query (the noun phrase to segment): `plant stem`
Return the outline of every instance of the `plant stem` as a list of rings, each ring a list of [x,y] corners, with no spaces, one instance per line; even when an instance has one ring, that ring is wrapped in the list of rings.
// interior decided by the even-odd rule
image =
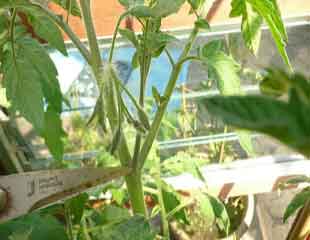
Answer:
[[[91,238],[89,234],[88,229],[87,223],[85,218],[82,218],[81,222],[82,232],[85,239],[86,240],[91,240]]]
[[[70,208],[67,202],[64,203],[64,208],[65,216],[67,227],[67,231],[69,239],[70,240],[74,240],[73,229],[71,217]]]
[[[193,200],[189,200],[189,201],[182,203],[172,210],[166,215],[166,216],[169,221],[171,217],[172,218],[176,213],[185,208],[193,204],[194,202]]]
[[[107,223],[103,225],[100,225],[100,224],[96,226],[92,227],[88,227],[87,229],[88,233],[98,232],[99,231],[103,231],[111,227],[112,226],[121,222],[120,220],[112,220]]]
[[[2,146],[0,147],[1,151],[2,160],[0,160],[0,165],[4,165],[3,166],[7,172],[8,173],[19,173],[24,172],[23,166],[22,165],[19,161],[19,160],[15,154],[16,151],[13,149],[9,139],[8,138],[4,130],[3,126],[0,125],[0,141]]]
[[[134,214],[138,214],[142,215],[146,217],[148,216],[146,207],[144,199],[144,194],[142,180],[142,174],[140,170],[138,171],[133,171],[133,173],[125,177],[128,193],[130,197],[131,205]]]
[[[136,169],[133,169],[133,172],[129,175],[125,177],[127,188],[131,202],[133,211],[135,214],[139,214],[147,216],[146,208],[144,200],[143,188],[142,182],[141,171],[136,171]],[[117,106],[113,93],[114,89],[113,87],[112,89],[106,92],[107,103],[108,107],[107,112],[108,112],[107,116],[113,133],[118,126],[118,121],[114,120],[118,113],[116,106]],[[118,148],[118,156],[123,166],[128,166],[131,161],[131,156],[123,132],[121,132],[121,137],[120,142]],[[112,84],[111,82],[106,84]]]
[[[91,66],[93,70],[98,85],[100,86],[102,79],[104,78],[101,58],[98,45],[90,8],[89,0],[80,0],[80,2],[83,18],[84,23],[86,30],[90,48],[91,52]],[[147,217],[146,207],[145,205],[142,184],[141,171],[133,171],[130,175],[126,176],[125,179],[134,214],[141,214]],[[122,165],[127,166],[131,159],[131,155],[128,148],[123,132],[121,132],[121,137],[120,142],[118,148],[118,156]],[[118,105],[112,104],[110,113],[107,116],[113,132],[118,125],[118,124],[114,122],[115,117],[119,116],[116,107]],[[113,101],[114,97],[106,96],[104,97]],[[115,43],[115,38],[113,42]]]
[[[78,36],[74,33],[68,24],[64,21],[63,20],[61,16],[56,15],[51,11],[40,5],[41,4],[31,3],[30,5],[35,8],[37,8],[45,14],[59,26],[68,36],[78,49],[88,64],[92,65],[91,64],[90,52],[88,50],[80,40]],[[20,7],[28,7],[30,6],[28,4],[25,6],[22,4],[20,4]]]
[[[90,49],[91,55],[91,65],[95,71],[99,71],[101,68],[102,63],[99,46],[97,40],[96,32],[94,26],[91,13],[90,1],[88,0],[80,0],[80,4],[83,17],[83,19],[86,31]]]
[[[225,146],[225,142],[224,140],[221,144],[220,148],[219,159],[219,163],[224,163],[224,156]],[[228,127],[226,126],[224,126],[224,134],[226,134],[228,129]]]
[[[139,98],[139,102],[142,108],[144,107],[145,95],[146,84],[150,68],[151,61],[151,57],[149,56],[148,51],[146,46],[147,42],[147,37],[150,26],[150,20],[146,20],[145,27],[144,26],[143,47],[143,55],[141,59],[140,57],[140,81]],[[138,166],[138,160],[140,152],[142,137],[139,131],[136,135],[134,151],[133,159],[133,163],[132,164],[135,170]]]
[[[169,222],[168,220],[166,211],[164,203],[162,191],[161,186],[160,180],[161,181],[160,177],[157,177],[156,180],[157,184],[158,190],[159,191],[158,196],[159,205],[160,205],[161,218],[163,230],[163,235],[164,239],[169,240],[170,238]]]
[[[157,163],[156,161],[155,174],[152,176],[154,177],[158,192],[157,197],[158,197],[158,201],[160,208],[162,224],[163,232],[163,236],[165,240],[169,240],[170,238],[170,236],[169,223],[165,206],[164,202],[162,185],[162,181],[160,177],[161,173],[160,166],[160,158]]]
[[[144,186],[144,191],[150,194],[157,195],[158,195],[158,190],[157,190],[153,188]]]
[[[143,40],[144,38],[143,45],[143,55],[141,60],[140,77],[141,75],[140,86],[139,102],[142,107],[144,106],[145,91],[147,79],[149,71],[151,58],[150,57],[148,53],[147,46],[147,37],[150,26],[148,25],[150,24],[149,20],[146,20],[145,28],[144,33]]]
[[[69,19],[72,9],[72,0],[69,0],[67,3],[67,5],[70,5],[68,6],[67,7],[68,11],[67,12],[66,23],[68,24],[69,23]]]
[[[175,63],[174,64],[174,60],[168,49],[165,49],[165,52],[172,67],[174,67]]]
[[[122,14],[119,18],[116,25],[113,36],[112,40],[112,44],[110,49],[109,58],[108,60],[110,64],[112,62],[114,50],[115,48],[116,39],[120,25],[122,21],[128,14],[128,12],[126,12]]]
[[[181,87],[182,95],[181,94],[182,102],[182,118],[183,130],[182,128],[183,132],[183,138],[186,138],[186,116],[185,116],[187,113],[186,104],[187,106],[186,102],[185,93],[185,87],[183,83]]]
[[[159,128],[162,120],[167,108],[170,98],[173,93],[174,89],[184,62],[191,49],[194,42],[198,33],[198,29],[195,27],[192,32],[186,45],[184,48],[182,53],[178,61],[173,68],[169,81],[164,93],[163,100],[157,111],[154,119],[152,123],[151,128],[147,136],[140,152],[138,160],[139,168],[142,168],[151,148],[154,141],[158,133]]]
[[[12,14],[10,25],[10,34],[12,49],[12,53],[14,61],[15,66],[17,65],[16,60],[15,45],[14,47],[15,39],[15,22],[17,14],[16,8],[14,8]]]

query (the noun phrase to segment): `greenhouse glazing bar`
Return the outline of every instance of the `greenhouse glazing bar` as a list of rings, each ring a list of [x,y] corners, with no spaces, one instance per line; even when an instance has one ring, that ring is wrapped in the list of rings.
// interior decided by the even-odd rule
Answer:
[[[212,29],[208,32],[200,33],[200,36],[216,36],[224,34],[232,33],[236,33],[240,32],[240,22],[225,22],[218,24],[210,24]],[[301,15],[294,15],[286,17],[284,20],[285,26],[289,27],[304,25],[310,25],[310,14],[303,14]],[[189,28],[175,28],[173,29],[169,29],[169,32],[174,34],[179,40],[183,39],[187,37],[191,29]],[[101,48],[105,48],[110,47],[112,36],[105,36],[103,37],[99,37],[98,40]],[[128,44],[125,38],[118,36],[117,42],[115,46],[117,47],[122,46]],[[66,41],[66,46],[72,51],[75,45],[70,41]],[[87,46],[87,40],[85,39],[80,40]],[[267,29],[267,27],[263,25],[263,29]]]
[[[226,164],[213,164],[200,168],[203,175],[208,181],[208,191],[216,196],[224,194],[224,198],[229,197],[265,193],[276,191],[289,179],[298,176],[308,176],[308,169],[310,169],[310,162],[299,155],[284,155],[280,156],[266,156],[253,159],[241,160]],[[185,173],[178,176],[165,178],[165,181],[171,185],[177,190],[190,191],[204,187],[205,183],[189,174]],[[301,183],[298,187],[304,187]]]

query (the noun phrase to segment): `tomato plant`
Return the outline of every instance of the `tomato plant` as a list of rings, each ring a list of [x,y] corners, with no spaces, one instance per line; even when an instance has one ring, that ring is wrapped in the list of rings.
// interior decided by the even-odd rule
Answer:
[[[102,60],[91,13],[91,0],[74,0],[52,1],[65,9],[69,15],[81,17],[87,34],[88,48],[79,39],[62,16],[57,15],[36,1],[24,0],[1,0],[0,5],[1,12],[0,21],[0,53],[2,80],[10,106],[9,110],[11,118],[19,114],[29,121],[40,136],[44,138],[46,144],[56,160],[63,158],[65,133],[61,123],[61,114],[63,105],[68,103],[61,93],[56,68],[46,50],[38,41],[28,34],[19,17],[21,12],[33,28],[35,34],[64,55],[68,55],[61,32],[67,34],[91,68],[100,91],[90,122],[95,123],[113,136],[109,147],[110,153],[117,158],[122,166],[130,167],[132,171],[125,179],[132,210],[135,216],[129,223],[127,217],[115,220],[119,224],[106,231],[107,239],[114,239],[121,231],[130,226],[140,226],[119,239],[154,239],[154,234],[150,232],[149,225],[139,215],[149,218],[145,202],[142,180],[143,168],[157,136],[169,102],[184,64],[189,61],[199,61],[215,78],[221,95],[235,95],[241,93],[239,74],[240,67],[231,55],[225,53],[218,42],[210,42],[198,48],[194,55],[192,49],[199,32],[208,31],[210,27],[206,17],[208,13],[205,8],[207,0],[119,0],[125,9],[117,21],[107,62]],[[280,54],[289,69],[291,66],[285,48],[287,36],[276,0],[232,0],[231,17],[242,16],[242,32],[244,41],[253,54],[257,53],[263,21],[268,25]],[[113,59],[116,41],[119,33],[136,48],[131,66],[140,70],[139,93],[137,100],[134,95],[119,78]],[[178,12],[184,4],[189,4],[191,8],[190,14],[195,16],[196,20],[179,57],[174,59],[166,46],[177,39],[161,29],[163,19]],[[172,68],[168,82],[162,95],[155,87],[152,92],[156,109],[154,117],[147,113],[145,103],[146,99],[145,92],[153,59],[162,54],[167,54]],[[155,166],[154,176],[157,188],[165,238],[169,236],[164,198],[175,198],[166,188],[160,178],[160,172]],[[121,29],[121,23],[129,16],[136,19],[141,26],[141,34],[128,29]],[[68,223],[73,221],[69,210],[74,205],[85,207],[85,198],[65,203],[65,218]],[[132,150],[128,144],[129,139],[124,132],[124,122],[128,123],[136,130],[134,146]],[[87,228],[82,227],[88,224],[79,216],[77,222],[81,222],[81,231],[82,239],[90,239]],[[220,217],[217,206],[224,207],[216,198],[209,197],[215,216]],[[239,132],[244,146],[248,145],[249,138],[246,134]],[[124,101],[123,94],[128,96],[130,103],[134,108],[134,112],[129,108],[129,104]],[[68,236],[72,239],[75,234],[69,223]],[[33,233],[26,231],[22,233],[26,238]],[[299,94],[294,94],[294,102]],[[242,123],[236,126],[245,127]],[[16,239],[14,234],[11,239]]]

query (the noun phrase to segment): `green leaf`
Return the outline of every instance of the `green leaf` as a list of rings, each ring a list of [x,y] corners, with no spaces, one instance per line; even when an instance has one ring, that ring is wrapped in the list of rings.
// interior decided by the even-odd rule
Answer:
[[[98,123],[101,128],[102,128],[103,132],[105,132],[107,131],[106,122],[106,113],[104,107],[102,93],[98,98],[96,102],[95,107],[92,114],[88,120],[87,125],[88,126],[92,125],[92,124],[96,126]]]
[[[57,71],[52,61],[42,46],[33,39],[25,37],[15,41],[14,48],[14,53],[10,47],[6,52],[2,68],[7,97],[11,104],[12,110],[17,111],[31,123],[39,134],[45,138],[45,142],[56,159],[62,159],[63,145],[61,138],[64,136],[60,118],[60,114],[62,110],[62,97],[57,76]],[[45,102],[48,106],[45,113]]]
[[[3,70],[4,80],[8,101],[9,100],[14,111],[19,111],[21,115],[25,117],[28,121],[32,123],[37,131],[41,134],[44,127],[44,115],[43,92],[41,84],[41,76],[39,72],[34,68],[31,59],[31,54],[29,57],[26,42],[19,42],[19,48],[16,48],[15,52],[16,56],[14,56],[12,51],[7,52],[4,61],[5,66]]]
[[[217,84],[221,94],[226,95],[232,95],[239,94],[241,93],[240,80],[238,73],[240,67],[235,61],[233,58],[225,54],[224,52],[218,51],[219,52],[213,54],[206,58],[206,62],[208,66],[216,76],[216,78]]]
[[[199,18],[199,19],[195,21],[195,26],[201,29],[208,30],[210,30],[210,26],[207,20],[203,18]]]
[[[178,39],[172,35],[166,33],[160,32],[151,32],[147,34],[146,46],[149,52],[155,57],[159,56],[162,52],[166,46],[168,44],[173,42],[178,41]]]
[[[7,15],[5,10],[0,10],[0,53],[1,53],[0,57],[0,61],[1,61],[2,49],[3,45],[8,41],[9,34],[9,30],[8,27],[10,23],[9,20],[10,20],[8,15]]]
[[[197,10],[198,10],[205,1],[206,0],[188,0],[188,2],[192,8],[192,9]]]
[[[310,178],[306,176],[299,176],[291,178],[289,180],[285,181],[285,184],[293,184],[293,185],[297,184],[306,183],[310,183]]]
[[[156,216],[160,214],[161,209],[159,205],[155,205],[152,209],[151,214],[149,216],[151,219],[156,217]]]
[[[155,86],[152,86],[152,92],[153,98],[154,98],[157,105],[158,106],[160,106],[161,102],[161,96],[159,92]]]
[[[9,240],[30,240],[30,238],[29,238],[32,231],[32,229],[29,230],[21,232],[17,231],[19,232],[14,232],[10,237],[9,235]]]
[[[130,214],[126,208],[122,208],[115,206],[111,205],[107,205],[102,211],[101,213],[102,215],[102,220],[104,224],[114,223],[117,222],[117,223],[122,221],[127,220],[130,218]]]
[[[198,203],[199,210],[202,215],[207,221],[210,225],[205,227],[209,227],[212,226],[212,225],[215,220],[215,216],[214,211],[209,198],[207,194],[201,193],[196,196]]]
[[[1,1],[0,2],[0,9],[3,8],[12,8],[17,7],[21,5],[25,6],[29,6],[30,5],[28,0],[3,0]]]
[[[62,34],[58,27],[49,17],[42,13],[38,11],[28,8],[26,12],[30,13],[29,14],[29,19],[32,26],[36,34],[41,38],[45,40],[53,47],[60,51],[63,55],[67,56],[67,52]]]
[[[150,129],[150,125],[149,121],[148,116],[144,110],[140,105],[135,98],[127,88],[122,82],[119,78],[117,74],[113,68],[110,70],[110,74],[114,82],[120,86],[122,90],[124,90],[134,105],[138,113],[139,118],[141,126],[148,130]],[[122,106],[125,108],[126,108],[126,106]],[[127,112],[129,112],[128,110]],[[121,96],[120,97],[121,99]]]
[[[82,218],[84,213],[85,206],[89,198],[89,196],[87,193],[83,193],[69,200],[68,201],[68,205],[70,209],[70,211],[72,215],[72,220],[74,224],[80,224]]]
[[[288,40],[288,38],[285,27],[281,18],[281,14],[278,6],[276,0],[233,0],[231,4],[232,9],[229,16],[234,17],[242,16],[242,29],[243,37],[247,46],[255,53],[258,47],[258,39],[260,38],[260,34],[261,18],[263,18],[269,27],[270,31],[272,35],[279,52],[287,66],[291,67],[290,61],[286,52],[286,43]]]
[[[139,43],[134,32],[128,29],[119,29],[119,33],[125,38],[131,42],[136,48],[139,46]]]
[[[133,56],[132,59],[131,64],[133,69],[137,69],[135,68],[139,67],[139,50],[136,50],[136,51]]]
[[[103,89],[102,87],[102,92],[101,101],[104,107],[101,109],[104,110],[107,114],[107,116],[111,116],[111,119],[113,116],[113,120],[114,124],[118,124],[118,114],[116,110],[117,108],[118,110],[117,95],[115,85],[118,81],[116,81],[116,72],[113,65],[111,64],[105,64],[103,71],[103,75],[102,80],[101,78]]]
[[[153,17],[158,17],[163,18],[169,16],[169,15],[177,13],[183,4],[184,4],[185,0],[157,0],[155,5],[156,6],[152,7],[152,13]]]
[[[221,48],[221,44],[218,42],[211,42],[203,47],[202,53],[206,60],[205,61],[210,69],[209,73],[214,73],[217,84],[219,90],[221,95],[238,95],[243,94],[241,87],[239,74],[238,73],[240,69],[239,65],[235,61],[232,57],[227,55],[223,52],[219,50]],[[237,131],[239,136],[239,140],[240,144],[246,152],[250,155],[254,155],[254,148],[251,141],[251,137],[250,133]]]
[[[0,226],[0,233],[1,239],[9,239],[9,236],[14,236],[14,232],[22,233],[26,233],[32,230],[29,236],[29,240],[56,240],[54,239],[61,240],[68,240],[68,238],[63,224],[60,223],[57,219],[50,215],[45,216],[41,216],[38,214],[30,214],[17,220],[10,221],[1,225]]]
[[[204,176],[199,166],[196,161],[193,161],[192,166],[193,170],[192,168],[190,171],[191,172],[193,176],[197,178],[203,182],[204,182],[205,186],[207,186],[207,180]]]
[[[10,106],[9,100],[8,102],[6,95],[6,92],[4,88],[0,88],[0,106],[7,108],[11,107]]]
[[[237,130],[237,134],[239,139],[239,142],[242,148],[248,155],[248,156],[252,157],[256,155],[252,140],[252,137],[250,132],[242,130]]]
[[[163,181],[162,182],[162,190],[164,205],[167,212],[171,212],[173,210],[181,204],[181,201],[180,197],[176,191],[169,185]],[[185,224],[189,224],[189,222],[187,216],[187,215],[184,209],[182,209],[178,211],[173,215],[175,219],[176,219],[180,222],[181,222]]]
[[[30,61],[32,64],[32,68],[40,75],[40,79],[37,79],[37,81],[40,81],[45,99],[47,102],[56,112],[61,113],[62,111],[62,103],[63,99],[58,79],[57,80],[58,73],[54,63],[43,47],[35,41],[28,38],[26,38],[18,41],[16,46],[21,48],[23,53],[25,56],[25,61]]]
[[[191,7],[189,14],[193,14],[193,13],[200,18],[205,19],[207,17],[208,13],[211,8],[213,3],[212,1],[204,0],[187,0]]]
[[[231,3],[231,8],[230,17],[238,17],[243,15],[246,10],[246,1],[244,0],[232,0]]]
[[[63,139],[61,138],[65,137],[65,133],[62,127],[62,123],[61,118],[59,113],[55,112],[53,108],[49,107],[48,107],[46,113],[45,111],[44,120],[45,118],[44,128],[42,136],[43,136],[46,144],[48,146],[49,150],[56,160],[57,160],[61,161],[64,153],[64,146]]]
[[[208,195],[208,197],[209,199],[214,212],[214,214],[216,218],[217,226],[222,230],[228,235],[229,234],[230,224],[230,220],[225,206],[219,199],[214,197],[210,195]]]
[[[272,35],[279,52],[287,66],[291,68],[292,68],[286,50],[286,42],[288,41],[288,37],[283,22],[281,18],[281,14],[278,7],[276,0],[264,0],[260,1],[252,0],[247,0],[258,14],[263,17],[269,27],[270,31]]]
[[[309,187],[304,189],[303,190],[295,195],[293,199],[289,204],[285,211],[283,218],[283,222],[286,222],[288,218],[294,214],[298,209],[302,207],[309,201],[310,201],[310,189]]]
[[[268,23],[271,32],[273,36],[274,40],[279,52],[282,57],[283,60],[287,66],[291,69],[292,69],[292,67],[288,56],[286,50],[286,42],[278,35],[280,35],[277,28],[272,21],[268,17],[269,25]]]
[[[71,9],[70,14],[72,14],[74,16],[81,17],[81,12],[78,4],[76,0],[50,0],[60,6],[64,9],[68,11]]]
[[[306,183],[310,183],[310,177],[304,176],[297,176],[299,177],[295,177],[290,179],[285,182],[287,184],[297,184]]]
[[[115,133],[113,135],[110,148],[109,151],[111,155],[113,155],[117,149],[120,143],[122,135],[121,136],[122,131],[121,133],[121,129],[119,126],[115,131]]]
[[[130,7],[130,2],[132,1],[128,0],[118,0],[119,3],[125,7],[128,8]]]
[[[119,3],[124,6],[124,7],[128,9],[129,8],[133,7],[137,5],[142,5],[144,4],[144,0],[119,0]]]
[[[281,70],[277,69],[267,69],[267,74],[264,78],[260,85],[260,89],[264,94],[274,96],[278,96],[287,95],[291,89],[295,89],[296,92],[301,100],[306,104],[310,104],[310,80],[306,78],[300,74],[295,74],[289,75],[285,72]]]
[[[117,188],[118,189],[112,188],[114,189],[110,189],[111,195],[112,193],[112,198],[119,206],[123,205],[128,197],[127,192],[125,189]]]
[[[222,52],[224,47],[223,44],[223,42],[219,40],[213,40],[204,45],[202,49],[201,48],[201,53],[202,57],[206,58],[206,59],[215,55],[219,53],[217,52]]]
[[[213,97],[204,101],[209,112],[222,119],[226,124],[241,128],[259,132],[267,134],[275,138],[306,156],[310,156],[310,113],[310,107],[308,104],[304,104],[298,97],[297,92],[292,90],[289,102],[284,102],[267,97],[259,96],[250,96],[242,97],[238,96],[226,97]]]
[[[203,60],[206,64],[209,70],[214,74],[219,90],[222,95],[233,95],[240,94],[241,92],[240,79],[238,74],[240,67],[231,56],[226,55],[223,51],[220,50],[222,44],[218,41],[212,41],[204,46],[202,50],[202,54]]]
[[[135,6],[130,8],[129,13],[130,11],[130,14],[138,18],[142,18],[153,17],[153,14],[151,8],[147,6],[141,5],[137,5]]]
[[[260,90],[263,94],[271,96],[278,97],[288,93],[289,89],[290,89],[291,81],[290,76],[287,75],[284,71],[276,69],[267,69],[267,73],[263,80],[260,83]]]
[[[263,18],[255,12],[253,10],[250,4],[246,3],[245,2],[246,12],[243,14],[242,19],[242,23],[241,28],[243,37],[245,44],[250,51],[254,54],[257,55],[260,44],[261,36],[261,27],[263,23]]]
[[[150,225],[144,218],[144,217],[136,215],[131,218],[127,220],[125,220],[118,224],[112,225],[111,227],[105,228],[104,233],[100,239],[105,240],[134,240],[132,239],[139,240],[153,240],[155,239],[155,235],[152,231]]]
[[[288,37],[284,23],[281,18],[281,13],[278,5],[277,0],[269,0],[272,2],[274,14],[272,14],[273,21],[274,21],[282,36],[282,37],[286,43],[288,41]]]
[[[230,221],[228,213],[224,204],[218,199],[208,194],[204,193],[197,195],[197,199],[199,204],[199,208],[204,217],[209,221],[211,226],[214,221],[217,224],[218,228],[225,232],[227,234],[229,234],[230,226]]]
[[[263,19],[261,15],[260,15],[255,11],[253,9],[252,5],[245,0],[233,0],[231,4],[232,5],[232,9],[230,13],[230,17],[237,17],[242,16],[242,24],[241,26],[242,34],[245,44],[249,50],[250,50],[256,55],[258,51],[259,46],[261,37],[261,28],[263,21]]]

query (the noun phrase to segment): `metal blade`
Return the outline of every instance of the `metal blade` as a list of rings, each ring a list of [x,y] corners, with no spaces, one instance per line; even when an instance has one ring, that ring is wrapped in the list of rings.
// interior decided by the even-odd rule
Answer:
[[[12,219],[27,213],[30,211],[47,206],[56,202],[81,193],[93,187],[110,181],[119,177],[127,175],[130,171],[128,168],[117,167],[113,168],[87,168],[67,170],[54,170],[31,172],[0,177],[0,186],[3,203],[2,204],[4,207],[2,211],[0,209],[0,223],[6,220]]]

